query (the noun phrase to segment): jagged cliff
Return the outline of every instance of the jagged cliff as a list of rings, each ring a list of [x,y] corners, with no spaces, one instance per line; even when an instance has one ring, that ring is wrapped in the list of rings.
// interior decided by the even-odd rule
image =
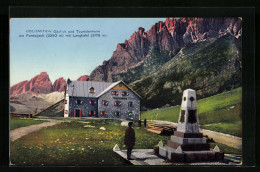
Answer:
[[[65,89],[67,83],[66,82],[63,77],[60,77],[60,78],[56,80],[53,84],[53,91],[63,92]]]
[[[53,84],[52,83],[49,78],[49,74],[48,76],[47,72],[42,72],[38,75],[37,75],[30,80],[28,81],[23,81],[10,87],[10,96],[18,96],[22,94],[48,94],[54,92],[63,92],[67,83],[63,77],[61,77],[56,80],[55,80]],[[81,81],[87,81],[88,79],[88,75],[83,75],[76,80]]]
[[[23,81],[15,85],[10,88],[10,95],[12,96],[21,94],[26,93],[42,93],[47,94],[53,92],[53,88],[52,83],[49,78],[48,74],[45,72],[43,72],[38,75],[32,78],[31,80],[27,81]]]
[[[139,65],[147,60],[152,49],[155,48],[160,52],[165,51],[169,51],[169,53],[175,54],[182,48],[188,45],[204,41],[210,41],[218,38],[228,33],[237,38],[241,37],[242,33],[242,20],[239,18],[186,18],[172,19],[168,18],[163,22],[159,22],[154,25],[146,32],[143,28],[139,28],[138,31],[134,32],[129,40],[127,40],[123,43],[119,43],[116,49],[113,53],[111,59],[104,61],[102,65],[98,66],[90,75],[90,80],[95,81],[113,81],[113,76],[127,71],[130,69]]]

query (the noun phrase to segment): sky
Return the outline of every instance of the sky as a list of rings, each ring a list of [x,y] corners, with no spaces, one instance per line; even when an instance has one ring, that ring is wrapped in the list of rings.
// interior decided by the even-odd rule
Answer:
[[[165,21],[165,18],[12,18],[10,21],[10,84],[11,86],[25,80],[29,80],[42,72],[47,72],[52,82],[61,77],[65,79],[70,78],[71,80],[75,80],[83,75],[89,75],[97,66],[102,64],[104,60],[110,59],[118,43],[122,43],[126,40],[130,39],[130,36],[142,26],[147,32],[157,21]],[[81,34],[76,31],[99,31],[100,37],[91,37],[89,32],[89,37],[73,37],[73,33],[67,33],[70,31],[74,31],[74,35]],[[42,35],[45,37],[31,37],[28,35]],[[57,37],[46,37],[49,36],[53,36],[50,34],[57,34]],[[66,37],[67,34],[71,34],[71,37]],[[53,33],[56,31],[62,31],[59,33]],[[63,35],[63,37],[59,37],[59,35]]]

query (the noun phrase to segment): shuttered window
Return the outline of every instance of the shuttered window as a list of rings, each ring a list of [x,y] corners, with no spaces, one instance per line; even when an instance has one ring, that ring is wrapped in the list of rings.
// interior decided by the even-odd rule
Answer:
[[[116,117],[117,116],[120,116],[120,111],[119,113],[118,111],[114,113]]]
[[[132,107],[133,106],[133,102],[131,101],[129,102],[128,103],[128,107]]]
[[[83,104],[83,100],[78,100],[78,98],[75,102],[77,104],[79,104],[77,105]]]
[[[122,94],[122,96],[128,96],[129,94],[129,92],[125,91],[123,91]]]
[[[95,105],[96,104],[96,100],[89,100],[89,104],[91,105]]]
[[[103,100],[102,103],[104,106],[108,106],[108,101],[107,100]]]
[[[118,96],[118,91],[111,91],[111,94],[117,96]]]
[[[121,106],[122,105],[121,101],[115,101],[114,104],[114,106]]]
[[[100,114],[102,116],[106,116],[106,112],[105,111],[101,111]]]
[[[89,111],[89,116],[96,116],[96,111]]]

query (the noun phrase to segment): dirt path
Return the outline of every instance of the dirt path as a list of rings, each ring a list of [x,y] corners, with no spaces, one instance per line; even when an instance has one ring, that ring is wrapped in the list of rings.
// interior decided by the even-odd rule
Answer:
[[[11,141],[14,141],[28,134],[39,130],[46,127],[53,126],[61,122],[45,122],[43,123],[37,124],[28,126],[15,129],[10,131],[10,135]]]
[[[199,131],[203,133],[203,135],[208,135],[209,138],[213,138],[214,140],[215,141],[219,143],[225,144],[225,145],[239,149],[242,149],[242,138],[226,134],[221,133],[208,130],[203,129],[199,129],[201,130]]]
[[[241,149],[242,149],[242,138],[234,136],[227,134],[222,133],[208,130],[203,129],[199,129],[201,130],[199,131],[203,133],[203,135],[207,135],[209,138],[213,138],[213,140],[219,143],[221,143],[234,148]],[[152,122],[153,123],[161,125],[170,125],[174,127],[175,128],[177,127],[177,123],[170,122],[166,121],[159,121],[155,120],[153,121],[149,121],[148,123]]]

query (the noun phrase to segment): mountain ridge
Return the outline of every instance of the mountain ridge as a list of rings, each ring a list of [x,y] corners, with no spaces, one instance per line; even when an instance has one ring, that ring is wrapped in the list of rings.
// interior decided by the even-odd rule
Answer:
[[[28,81],[29,80],[22,81],[10,87],[10,95],[11,97],[16,96],[18,96],[22,94],[48,94],[54,92],[64,92],[67,83],[63,77],[61,77],[57,79],[53,83],[50,81],[49,74],[48,76],[47,72],[41,72],[40,74],[35,76]],[[83,75],[76,79],[80,81],[86,80],[87,82],[88,78],[88,75]]]
[[[123,43],[119,43],[116,49],[109,60],[103,62],[103,64],[98,66],[91,72],[90,77],[90,81],[99,81],[112,82],[113,80],[112,75],[118,74],[124,72],[128,70],[137,64],[146,60],[149,53],[154,47],[159,49],[161,51],[168,50],[174,54],[182,47],[190,44],[199,42],[218,38],[228,33],[232,35],[237,38],[241,37],[242,33],[242,20],[239,18],[186,18],[174,19],[167,18],[164,22],[160,21],[155,24],[146,32],[145,32],[144,28],[139,27],[137,31],[132,34],[129,40],[127,40]]]

